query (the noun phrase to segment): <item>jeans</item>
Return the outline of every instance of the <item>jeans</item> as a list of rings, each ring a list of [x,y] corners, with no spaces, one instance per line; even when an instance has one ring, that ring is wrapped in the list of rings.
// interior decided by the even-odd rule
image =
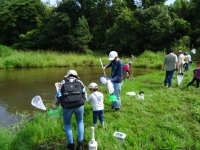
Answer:
[[[121,104],[121,100],[120,95],[122,83],[113,83],[114,89],[114,94],[116,97],[116,101],[112,102],[112,104],[114,107],[115,108],[120,108]]]
[[[96,125],[97,124],[97,120],[99,117],[99,119],[102,125],[103,123],[104,125],[104,110],[101,110],[97,111],[93,111],[93,124]]]
[[[66,136],[68,140],[68,144],[70,144],[74,143],[73,140],[73,135],[72,131],[71,122],[72,114],[74,113],[76,117],[76,120],[78,128],[78,142],[82,142],[84,134],[84,122],[83,118],[84,110],[84,105],[76,108],[64,108],[62,109],[63,111],[64,129],[65,127]]]
[[[164,84],[166,87],[168,82],[168,87],[171,87],[173,75],[174,74],[174,70],[170,70],[172,71],[166,71],[166,76],[165,77]]]

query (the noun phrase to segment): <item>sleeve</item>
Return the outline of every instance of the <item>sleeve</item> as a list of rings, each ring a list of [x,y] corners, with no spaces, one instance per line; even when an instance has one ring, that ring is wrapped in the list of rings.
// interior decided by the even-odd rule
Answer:
[[[106,64],[106,68],[108,68],[112,66],[112,60],[107,66]]]
[[[87,95],[85,87],[83,83],[79,80],[77,80],[81,83],[82,87],[82,96],[85,100],[87,97]]]
[[[92,100],[92,93],[90,96],[86,98],[86,102],[88,102]]]

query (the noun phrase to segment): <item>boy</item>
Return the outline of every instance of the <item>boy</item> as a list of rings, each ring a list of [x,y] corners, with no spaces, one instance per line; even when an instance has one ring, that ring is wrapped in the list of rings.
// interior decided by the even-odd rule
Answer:
[[[97,119],[99,118],[100,121],[103,128],[104,128],[104,98],[102,93],[98,91],[98,85],[96,83],[92,82],[91,84],[90,82],[89,89],[91,93],[91,94],[86,100],[86,102],[92,101],[93,115],[93,125],[96,126],[97,124]]]
[[[196,81],[196,88],[200,87],[199,86],[200,80],[200,62],[198,62],[198,68],[194,70],[193,69],[194,76],[191,82],[188,83],[187,87],[191,85]]]

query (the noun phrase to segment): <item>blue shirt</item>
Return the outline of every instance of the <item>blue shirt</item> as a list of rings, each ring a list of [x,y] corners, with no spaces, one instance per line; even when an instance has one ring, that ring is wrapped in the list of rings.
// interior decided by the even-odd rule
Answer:
[[[124,66],[122,61],[121,61],[119,58],[117,62],[114,60],[110,62],[111,63],[107,65],[106,68],[112,67],[111,76],[111,82],[117,83],[121,83],[123,78],[123,66]]]

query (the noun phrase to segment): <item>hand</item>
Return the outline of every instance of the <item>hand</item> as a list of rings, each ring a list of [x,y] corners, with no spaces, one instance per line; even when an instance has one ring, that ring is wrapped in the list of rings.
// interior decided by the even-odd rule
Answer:
[[[58,107],[55,105],[53,105],[52,108],[54,110]]]
[[[102,67],[102,70],[105,71],[106,67]]]

